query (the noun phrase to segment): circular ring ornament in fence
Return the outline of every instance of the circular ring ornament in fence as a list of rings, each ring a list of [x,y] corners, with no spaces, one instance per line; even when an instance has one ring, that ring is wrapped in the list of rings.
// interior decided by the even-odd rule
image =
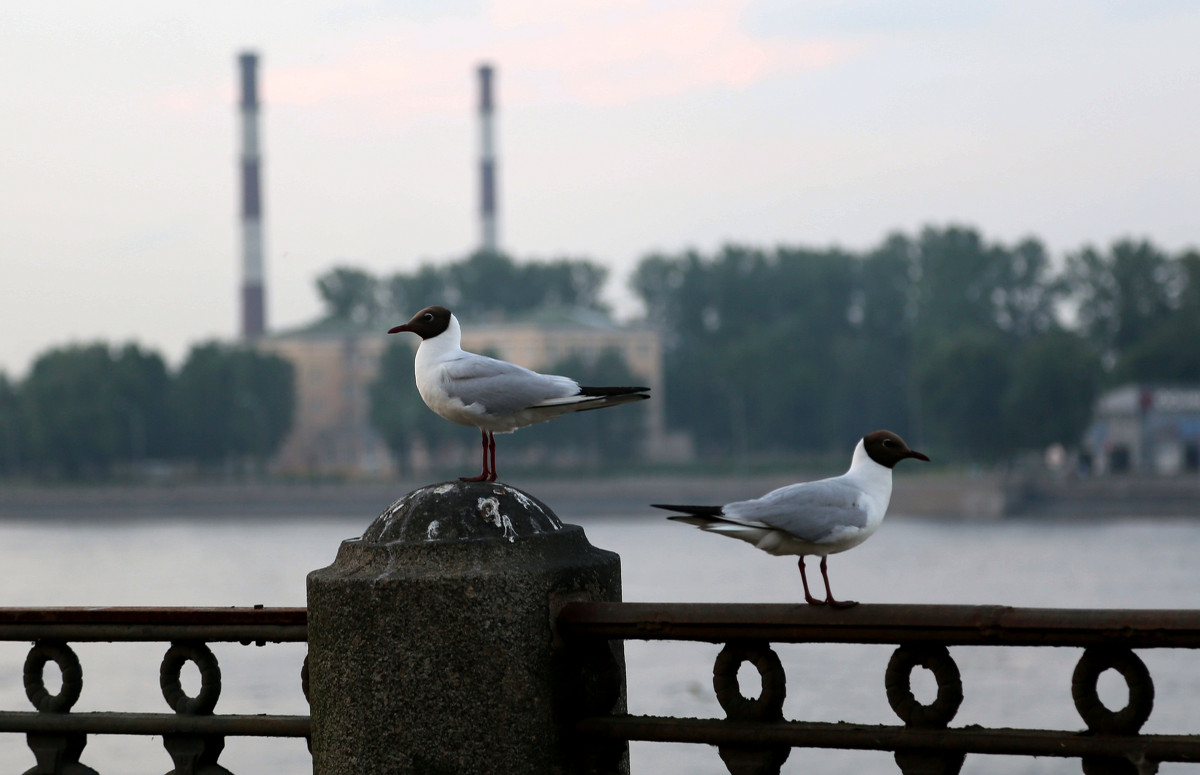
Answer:
[[[176,713],[184,715],[208,715],[213,712],[221,691],[221,675],[217,660],[206,644],[198,642],[174,642],[164,656],[160,669],[160,684],[164,698]],[[188,696],[182,688],[180,676],[183,665],[189,661],[195,663],[200,672],[201,688],[195,697]]]
[[[1153,708],[1154,690],[1152,678],[1144,663],[1131,649],[1120,647],[1091,647],[1086,649],[1073,673],[1071,690],[1075,705],[1090,731],[1114,734],[1136,734],[1148,718]],[[1116,670],[1125,680],[1128,687],[1129,699],[1127,705],[1119,711],[1112,711],[1100,701],[1097,688],[1099,676],[1108,669]]]
[[[67,644],[53,641],[38,641],[31,649],[24,664],[23,679],[27,697],[39,712],[63,713],[68,712],[78,699],[82,689],[82,669],[77,656]],[[44,683],[44,667],[48,661],[54,661],[61,672],[62,685],[58,694],[50,694]]]
[[[956,714],[963,700],[961,676],[956,664],[944,646],[907,644],[897,648],[889,661],[885,675],[885,685],[888,701],[893,710],[908,726],[932,728],[944,728]],[[911,689],[912,672],[916,666],[924,667],[932,672],[937,682],[937,696],[933,703],[925,706],[916,699]]]
[[[309,656],[306,652],[301,669],[301,689],[306,701],[311,704],[310,686]]]
[[[782,708],[786,693],[786,676],[778,655],[765,643],[747,643],[729,642],[722,650],[715,661],[713,684],[719,703],[730,719],[745,720],[777,720],[782,718]],[[739,669],[744,662],[751,662],[760,674],[762,687],[760,697],[753,699],[747,698],[741,692],[738,677]]]

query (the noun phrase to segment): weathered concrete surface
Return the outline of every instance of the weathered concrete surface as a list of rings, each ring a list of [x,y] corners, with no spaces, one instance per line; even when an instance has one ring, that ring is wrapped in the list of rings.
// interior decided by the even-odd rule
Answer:
[[[624,683],[619,650],[581,656],[557,639],[551,625],[556,609],[568,600],[620,600],[620,557],[591,546],[578,526],[565,525],[540,501],[503,484],[449,482],[415,490],[384,511],[359,539],[344,541],[333,564],[308,576],[309,665],[315,775],[506,773],[518,774],[628,771],[625,747],[584,755],[584,744],[569,735],[569,721],[583,712],[624,708]]]

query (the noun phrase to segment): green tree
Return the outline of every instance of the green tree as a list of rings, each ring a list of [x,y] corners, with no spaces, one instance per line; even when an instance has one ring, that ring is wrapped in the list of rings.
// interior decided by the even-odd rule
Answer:
[[[1025,340],[1058,328],[1059,322],[1056,307],[1066,293],[1066,284],[1052,273],[1051,262],[1043,244],[1039,240],[1028,238],[1011,248],[1002,248],[1004,256],[997,269],[995,282],[991,294],[994,318],[998,328],[1018,340]]]
[[[979,233],[972,229],[960,227],[941,229],[927,227],[907,250],[913,258],[913,294],[915,306],[914,333],[922,347],[942,339],[947,331],[989,331],[995,328],[992,293],[997,279],[997,267],[1004,258],[1000,251],[985,244]]]
[[[534,288],[541,288],[541,299],[538,306],[571,309],[587,309],[599,312],[607,312],[607,305],[601,300],[600,295],[607,276],[607,269],[588,260],[560,258],[548,261],[531,262],[525,266],[526,281]]]
[[[841,252],[780,248],[770,252],[730,244],[710,259],[691,251],[678,256],[652,255],[642,262],[631,281],[667,338],[666,367],[670,404],[665,408],[669,424],[690,429],[702,449],[713,455],[768,453],[783,450],[823,450],[846,443],[842,434],[845,418],[830,410],[825,394],[836,389],[840,343],[856,335],[856,326],[861,324],[861,295],[856,287],[856,267],[850,256]],[[856,325],[854,306],[860,307]]]
[[[829,397],[841,419],[841,436],[852,437],[865,429],[888,428],[916,441],[912,363],[914,349],[913,326],[915,311],[912,283],[912,256],[907,241],[894,234],[857,262],[855,301],[851,309],[852,334],[838,342],[835,351],[837,388]]]
[[[320,276],[317,281],[318,292],[325,304],[328,316],[338,320],[351,321],[362,324],[375,321],[381,310],[380,297],[381,293],[380,282],[372,275],[362,270],[345,267],[337,267]]]
[[[891,252],[905,252],[911,257],[913,282],[914,332],[918,342],[923,345],[938,341],[949,331],[997,331],[1015,339],[1027,338],[1048,330],[1057,324],[1055,306],[1065,288],[1051,277],[1049,259],[1041,242],[1029,238],[1010,248],[1000,244],[987,244],[978,232],[969,228],[952,226],[942,229],[926,227],[915,242],[908,242],[903,236],[893,235]]]
[[[683,302],[679,290],[684,282],[688,268],[685,264],[689,258],[694,265],[699,260],[694,252],[682,257],[673,257],[659,253],[650,254],[640,261],[628,281],[628,288],[641,299],[645,308],[646,320],[663,334],[669,347],[674,346],[684,317]]]
[[[440,304],[450,307],[462,318],[480,319],[519,315],[547,307],[582,309],[607,312],[599,296],[608,272],[604,267],[586,260],[565,258],[518,263],[505,254],[480,250],[461,260],[438,266],[425,265],[413,274],[398,273],[387,280],[390,313],[404,319],[428,304]]]
[[[16,388],[4,374],[0,372],[0,475],[11,476],[22,472],[25,467],[25,459],[28,454],[24,427],[25,423],[19,396]]]
[[[1190,250],[1174,261],[1174,270],[1169,274],[1180,279],[1182,284],[1172,309],[1150,326],[1146,334],[1128,345],[1119,357],[1113,372],[1114,382],[1200,382],[1200,272],[1200,254]]]
[[[1091,345],[1078,334],[1062,330],[1056,330],[1026,341],[1014,355],[1010,378],[1002,395],[1002,414],[1008,433],[1008,447],[1015,449],[1040,449],[1055,443],[1072,446],[1080,439],[1090,419],[1103,375],[1099,356]]]
[[[748,453],[751,446],[761,450],[819,451],[843,448],[846,440],[874,427],[888,427],[920,441],[923,401],[918,401],[915,372],[946,339],[969,333],[1011,349],[1057,327],[1055,308],[1063,292],[1042,243],[1030,238],[1011,247],[989,243],[973,228],[924,228],[915,239],[896,233],[865,254],[781,247],[768,251],[729,245],[710,258],[693,251],[676,256],[654,254],[641,261],[630,282],[666,340],[666,377],[672,402],[667,411],[668,423],[692,431],[702,448],[714,454]],[[969,383],[990,394],[963,398],[996,407],[997,395],[985,381]]]
[[[1200,344],[1197,324],[1178,315],[1174,315],[1158,325],[1142,339],[1132,344],[1122,353],[1113,370],[1113,382],[1200,382]]]
[[[294,373],[291,364],[278,356],[262,354],[248,348],[212,342],[193,346],[174,383],[171,405],[177,422],[180,455],[208,465],[244,459],[261,461],[278,449],[291,426],[294,409]]]
[[[42,471],[61,473],[69,477],[106,475],[116,462],[130,462],[166,453],[170,430],[166,409],[167,373],[161,358],[129,344],[117,352],[102,344],[54,349],[38,358],[21,388],[33,460]]]
[[[104,344],[56,349],[37,357],[21,388],[26,403],[34,460],[43,472],[57,472],[72,478],[88,473],[106,473],[116,455],[117,431],[111,398],[105,395],[110,385],[109,374],[110,360],[107,348]]]
[[[433,304],[447,305],[452,303],[443,272],[426,263],[412,274],[396,273],[386,280],[387,312],[399,322],[407,321],[417,311]]]
[[[919,391],[923,426],[924,444],[947,455],[961,453],[977,461],[992,461],[1001,459],[1011,451],[1011,435],[1004,426],[1002,416],[1002,401],[1008,386],[1011,368],[1008,350],[1002,338],[995,334],[968,330],[942,339],[927,351],[916,365],[917,384]]]
[[[1113,244],[1107,254],[1088,247],[1067,257],[1067,278],[1078,308],[1078,319],[1082,330],[1110,362],[1114,362],[1126,351],[1142,341],[1168,318],[1177,301],[1184,279],[1180,273],[1181,266],[1147,241],[1122,240]]]
[[[171,455],[173,444],[173,421],[169,406],[170,375],[162,358],[158,354],[142,351],[135,345],[126,345],[114,356],[115,408],[120,426],[119,457],[134,462],[147,459],[162,459]]]
[[[1188,250],[1177,258],[1177,265],[1182,281],[1182,287],[1179,294],[1178,311],[1189,320],[1200,322],[1200,253],[1195,250]]]

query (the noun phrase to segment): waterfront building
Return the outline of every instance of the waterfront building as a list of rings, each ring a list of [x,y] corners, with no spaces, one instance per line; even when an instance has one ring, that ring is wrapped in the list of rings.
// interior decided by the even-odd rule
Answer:
[[[1104,393],[1097,401],[1093,419],[1084,436],[1083,455],[1092,472],[1101,475],[1116,475],[1130,473],[1150,473],[1162,475],[1197,474],[1200,470],[1200,385],[1166,385],[1128,384]]]

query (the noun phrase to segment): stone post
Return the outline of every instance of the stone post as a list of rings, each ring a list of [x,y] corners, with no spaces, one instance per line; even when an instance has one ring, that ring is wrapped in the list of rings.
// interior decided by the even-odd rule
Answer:
[[[624,710],[624,667],[620,645],[583,652],[558,639],[552,623],[559,607],[573,600],[620,600],[620,563],[618,555],[592,547],[579,526],[565,525],[541,501],[504,484],[453,482],[416,489],[385,510],[358,539],[344,540],[333,564],[308,576],[309,671],[314,775],[502,775],[628,772],[627,745],[596,745],[572,736],[572,722],[584,714]]]

